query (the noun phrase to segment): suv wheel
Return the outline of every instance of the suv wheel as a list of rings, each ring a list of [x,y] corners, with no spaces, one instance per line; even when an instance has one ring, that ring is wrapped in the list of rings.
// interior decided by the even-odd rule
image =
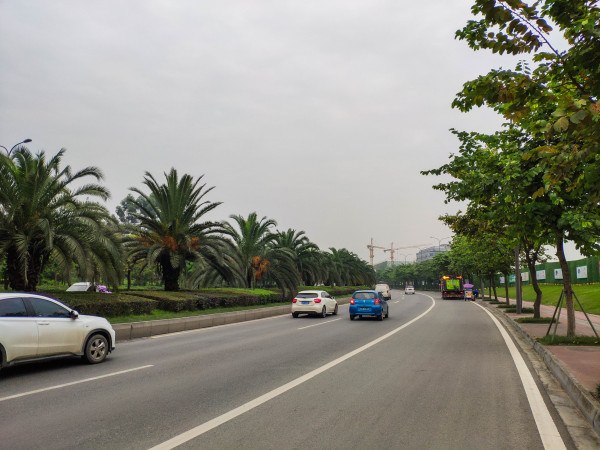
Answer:
[[[93,334],[86,343],[84,357],[87,362],[91,364],[96,364],[102,362],[106,357],[108,353],[108,342],[105,336],[101,334]]]

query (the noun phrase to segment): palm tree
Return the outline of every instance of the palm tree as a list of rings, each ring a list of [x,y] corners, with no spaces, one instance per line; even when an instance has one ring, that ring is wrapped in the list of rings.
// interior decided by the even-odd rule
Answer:
[[[94,196],[106,201],[110,193],[103,187],[94,183],[72,187],[75,183],[90,177],[100,180],[104,177],[98,168],[91,167],[72,173],[69,165],[61,169],[60,164],[65,150],[61,149],[55,156],[47,160],[43,151],[34,156],[23,146],[10,156],[0,155],[0,254],[6,255],[7,273],[10,287],[15,290],[35,291],[41,272],[51,257],[67,274],[75,262],[81,277],[95,280],[102,276],[110,284],[117,287],[120,276],[119,262],[121,258],[119,241],[111,226],[112,220],[104,207],[87,199]]]
[[[254,211],[246,218],[239,215],[232,215],[231,217],[237,225],[238,230],[228,223],[224,223],[224,233],[231,237],[237,251],[237,259],[239,267],[239,272],[243,279],[244,287],[254,288],[257,282],[266,279],[272,279],[285,293],[295,290],[299,284],[300,278],[294,259],[294,252],[289,248],[277,246],[277,234],[270,229],[276,226],[276,221],[263,217],[260,221]]]
[[[375,284],[375,273],[374,269],[356,255],[344,248],[340,249],[330,248],[330,254],[327,254],[330,262],[329,284],[337,283],[348,286],[365,285]]]
[[[225,256],[226,242],[221,233],[221,225],[216,222],[200,222],[203,216],[221,204],[221,202],[212,202],[203,199],[214,187],[206,188],[206,184],[200,184],[203,175],[194,180],[190,175],[185,174],[180,179],[176,170],[172,168],[170,172],[165,174],[166,184],[159,184],[149,172],[145,173],[144,183],[150,192],[145,193],[136,188],[130,188],[140,197],[127,199],[136,207],[129,212],[138,222],[125,241],[132,260],[145,260],[145,264],[156,264],[166,291],[178,291],[180,277],[186,270],[188,261],[198,261],[199,265],[206,264],[216,270],[224,277],[232,277]]]
[[[277,233],[276,242],[277,247],[290,249],[293,253],[297,269],[301,277],[303,284],[307,286],[315,285],[323,281],[327,273],[324,269],[324,258],[317,245],[310,241],[303,231],[297,231],[293,229],[289,229],[286,231]]]

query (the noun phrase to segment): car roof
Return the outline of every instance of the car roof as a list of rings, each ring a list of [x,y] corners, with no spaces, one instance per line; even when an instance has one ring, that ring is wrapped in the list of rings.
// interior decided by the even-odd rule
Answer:
[[[299,291],[298,294],[303,293],[320,293],[324,291],[320,290],[301,290],[303,291]]]
[[[39,294],[20,292],[3,292],[5,293],[0,293],[0,298],[12,298],[16,296],[24,297],[25,296],[29,297],[34,296],[39,296],[46,297],[44,296]]]
[[[37,297],[47,299],[61,303],[61,301],[46,295],[36,293],[14,292],[7,292],[3,293],[0,293],[0,299],[4,298],[25,297]]]
[[[353,293],[355,293],[364,292],[377,293],[380,291],[372,290],[358,290]]]

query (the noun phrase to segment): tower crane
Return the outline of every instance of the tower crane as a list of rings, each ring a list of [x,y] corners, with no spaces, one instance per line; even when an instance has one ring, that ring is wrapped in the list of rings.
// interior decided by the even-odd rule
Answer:
[[[385,247],[379,246],[374,245],[373,240],[371,237],[370,244],[367,244],[367,248],[369,249],[370,257],[370,265],[373,266],[374,264],[373,260],[374,258],[374,254],[373,249],[376,248],[383,249],[385,252]]]
[[[390,252],[390,259],[393,267],[394,259],[394,253],[395,251],[409,248],[416,248],[425,246],[430,244],[423,244],[408,246],[398,247],[394,247],[393,241],[389,248],[384,249],[384,252]]]

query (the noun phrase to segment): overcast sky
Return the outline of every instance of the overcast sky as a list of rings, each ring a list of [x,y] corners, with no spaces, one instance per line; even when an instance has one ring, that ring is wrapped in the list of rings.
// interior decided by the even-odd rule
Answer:
[[[440,167],[459,146],[449,128],[489,132],[500,128],[501,120],[488,109],[463,115],[449,106],[464,82],[497,67],[512,68],[517,60],[470,50],[465,43],[454,39],[454,33],[470,19],[470,0],[386,1],[373,0],[131,1],[0,0],[0,144],[8,148],[27,137],[33,140],[28,149],[54,154],[61,148],[68,149],[63,161],[75,170],[91,165],[101,168],[112,197],[107,205],[112,213],[133,186],[140,187],[146,170],[163,182],[163,173],[174,167],[180,174],[202,175],[209,186],[215,186],[208,200],[223,202],[208,219],[225,221],[232,214],[246,215],[253,211],[278,221],[278,229],[303,230],[320,248],[346,248],[368,261],[367,245],[372,237],[379,246],[429,246],[448,241],[452,232],[436,219],[440,214],[457,211],[458,205],[444,205],[443,195],[431,188],[439,179],[421,176],[419,171]],[[417,249],[411,247],[395,258],[413,260]],[[378,249],[374,262],[381,262],[390,255]]]

